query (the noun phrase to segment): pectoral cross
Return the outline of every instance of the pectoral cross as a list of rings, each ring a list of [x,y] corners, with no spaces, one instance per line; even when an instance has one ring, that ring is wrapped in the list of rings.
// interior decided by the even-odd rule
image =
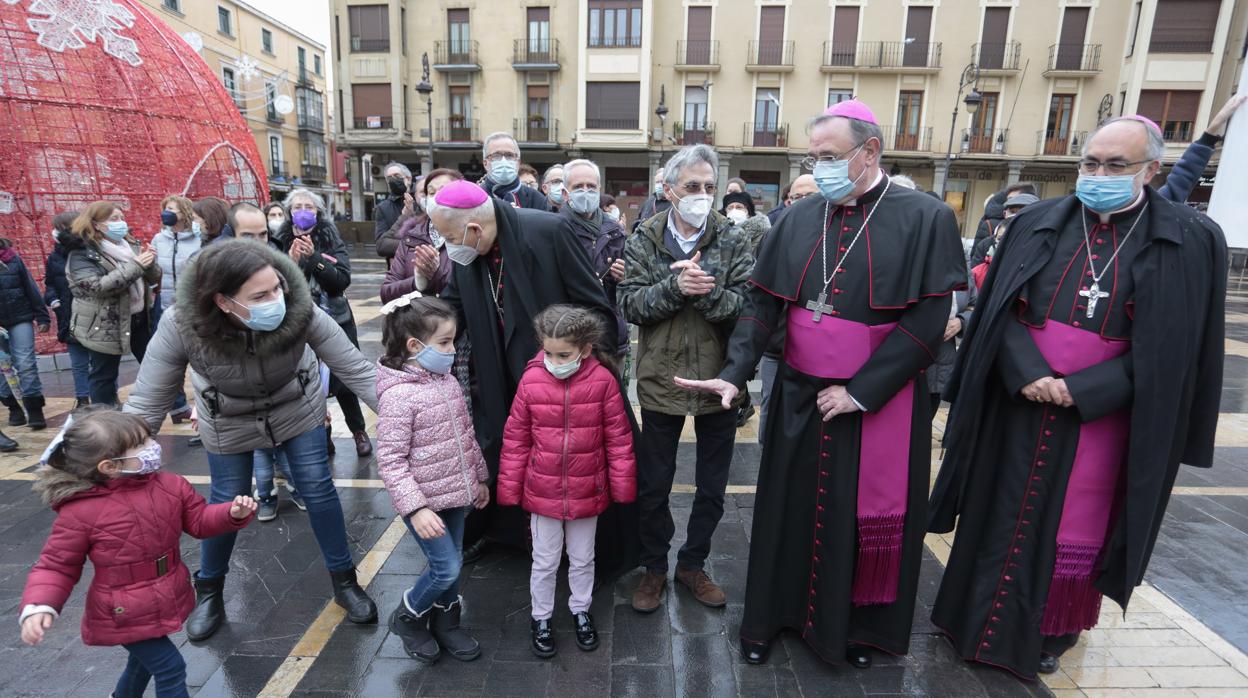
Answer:
[[[1100,291],[1099,286],[1097,282],[1093,282],[1090,288],[1079,291],[1077,294],[1087,299],[1087,304],[1086,317],[1090,319],[1094,317],[1097,304],[1099,299],[1109,297],[1108,293]]]
[[[825,303],[827,296],[826,291],[821,291],[818,295],[816,300],[808,301],[805,307],[813,312],[813,321],[817,323],[820,322],[821,318],[824,314],[830,314],[833,310],[833,306]]]

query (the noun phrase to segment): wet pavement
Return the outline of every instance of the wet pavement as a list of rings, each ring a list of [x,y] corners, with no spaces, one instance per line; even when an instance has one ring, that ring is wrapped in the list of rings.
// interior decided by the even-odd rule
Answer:
[[[380,608],[381,625],[353,626],[331,602],[329,581],[305,515],[283,498],[278,520],[252,524],[239,535],[225,589],[228,623],[206,643],[189,643],[182,632],[174,637],[187,660],[193,696],[384,696],[417,695],[442,696],[798,696],[929,695],[933,696],[1120,695],[1205,696],[1248,695],[1248,588],[1248,299],[1228,303],[1227,371],[1216,466],[1209,470],[1182,469],[1145,583],[1125,616],[1108,601],[1100,625],[1063,659],[1063,671],[1039,683],[1024,683],[1002,671],[968,664],[958,659],[927,619],[949,543],[946,537],[929,535],[909,655],[877,658],[873,669],[833,668],[821,662],[793,633],[780,636],[766,666],[745,666],[736,652],[735,634],[741,614],[759,449],[753,423],[740,430],[723,520],[716,532],[708,570],[730,597],[726,609],[707,609],[670,584],[660,611],[640,616],[627,604],[638,572],[599,586],[591,610],[602,638],[597,652],[578,651],[566,611],[567,586],[561,578],[554,622],[560,653],[546,661],[529,652],[528,559],[520,553],[496,550],[464,568],[464,625],[481,640],[483,655],[467,664],[445,658],[429,667],[409,659],[384,621],[426,563],[418,547],[396,516],[371,459],[358,459],[335,407],[338,453],[333,464],[359,574]],[[126,659],[122,648],[83,647],[77,631],[90,567],[43,647],[21,646],[15,627],[0,640],[0,695],[108,695]],[[19,453],[0,456],[0,609],[15,620],[26,573],[36,559],[54,517],[30,490],[32,464],[56,430],[7,429],[23,445]],[[380,338],[379,300],[372,294],[381,281],[381,264],[360,253],[355,261],[352,294],[364,353],[376,357]],[[189,446],[190,427],[167,425],[161,436],[167,469],[184,475],[206,495],[209,469],[202,449]],[[693,445],[689,436],[681,446],[673,505],[679,546],[692,501]],[[72,404],[69,373],[44,373],[54,428]],[[195,570],[199,543],[184,536],[182,557]],[[123,383],[133,381],[134,363],[123,364]]]

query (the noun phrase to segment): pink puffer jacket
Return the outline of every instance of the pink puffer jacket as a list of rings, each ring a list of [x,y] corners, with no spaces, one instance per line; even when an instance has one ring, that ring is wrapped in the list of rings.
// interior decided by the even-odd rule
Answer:
[[[528,365],[520,382],[505,429],[496,494],[500,505],[520,505],[528,512],[563,520],[587,518],[603,513],[612,501],[623,503],[636,499],[636,471],[631,426],[617,378],[592,356],[585,359],[577,373],[562,382],[546,370],[540,353]]]
[[[459,384],[453,375],[435,374],[418,367],[408,367],[399,372],[379,364],[377,368],[378,412],[377,435],[377,454],[378,470],[399,514],[406,517],[423,507],[438,511],[471,505],[475,499],[477,482],[487,482],[489,476],[485,461],[475,438],[472,422]]]

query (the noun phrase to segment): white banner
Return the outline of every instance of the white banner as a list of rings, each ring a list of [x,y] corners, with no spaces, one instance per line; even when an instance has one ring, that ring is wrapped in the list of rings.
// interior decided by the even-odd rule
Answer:
[[[1208,214],[1223,228],[1229,248],[1248,248],[1248,103],[1244,103],[1236,110],[1227,128],[1208,210]],[[1248,90],[1248,62],[1245,62],[1238,84],[1241,92]]]

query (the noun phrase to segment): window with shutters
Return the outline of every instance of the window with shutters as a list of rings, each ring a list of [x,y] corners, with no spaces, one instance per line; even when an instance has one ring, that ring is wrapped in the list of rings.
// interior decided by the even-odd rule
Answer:
[[[389,84],[352,84],[354,127],[358,129],[377,128],[393,128],[393,117],[391,99],[391,89]]]
[[[981,69],[992,70],[1002,69],[1006,65],[1007,37],[1011,7],[989,7],[984,9],[982,29],[978,53],[978,64]]]
[[[453,86],[448,86],[449,96],[449,140],[459,142],[473,140],[471,90],[470,86]]]
[[[778,120],[780,105],[779,90],[775,88],[757,88],[756,93],[754,107],[753,135],[752,142],[755,147],[777,147],[779,143],[780,128]]]
[[[389,52],[388,5],[359,5],[347,7],[351,52]]]
[[[1089,62],[1091,56],[1085,48],[1085,42],[1090,11],[1088,7],[1066,7],[1063,13],[1062,22],[1055,57],[1054,67],[1058,70],[1087,70],[1092,66]]]
[[[907,18],[905,38],[906,44],[903,51],[903,65],[909,67],[927,67],[929,63],[929,58],[932,54],[932,44],[930,39],[933,10],[932,6],[909,6],[907,13]]]
[[[994,151],[994,143],[1002,134],[994,129],[998,111],[999,93],[995,92],[981,92],[982,101],[972,118],[972,125],[969,131],[967,143],[970,152],[976,152],[985,153]]]
[[[786,50],[787,42],[784,42],[786,7],[764,6],[760,10],[758,39],[755,54],[752,58],[757,65],[787,65],[791,60],[791,52]]]
[[[712,7],[688,7],[687,26],[685,48],[681,62],[690,65],[711,65],[716,63],[716,59],[712,37]]]
[[[1151,119],[1161,126],[1163,139],[1168,142],[1190,142],[1193,138],[1194,124],[1202,95],[1202,91],[1160,90],[1141,90],[1137,112]]]
[[[527,20],[527,39],[528,57],[527,62],[546,63],[551,62],[550,15],[550,9],[546,7],[531,7],[526,10]]]
[[[527,88],[527,140],[533,142],[549,142],[553,140],[550,136],[551,132],[550,115],[550,85],[531,85]]]
[[[1044,135],[1043,153],[1047,155],[1069,155],[1071,128],[1073,117],[1073,102],[1076,95],[1070,94],[1054,94],[1051,98],[1050,108]]]
[[[471,41],[469,18],[469,9],[448,9],[447,13],[448,25],[448,62],[452,64],[459,64],[470,63]]]
[[[586,129],[606,129],[631,130],[639,128],[640,82],[586,82]]]
[[[916,150],[919,142],[923,95],[923,91],[901,91],[899,96],[896,139],[894,147],[899,150]]]
[[[1153,23],[1149,49],[1150,53],[1207,53],[1211,51],[1221,0],[1158,0]]]
[[[833,18],[833,34],[827,57],[827,65],[836,66],[856,66],[857,43],[860,7],[856,6],[837,6]]]
[[[708,92],[706,88],[699,86],[686,86],[684,96],[684,117],[681,126],[683,133],[681,142],[686,145],[702,143],[708,126],[707,118],[708,110]]]
[[[643,0],[588,0],[588,47],[604,48],[641,47],[642,16]]]

